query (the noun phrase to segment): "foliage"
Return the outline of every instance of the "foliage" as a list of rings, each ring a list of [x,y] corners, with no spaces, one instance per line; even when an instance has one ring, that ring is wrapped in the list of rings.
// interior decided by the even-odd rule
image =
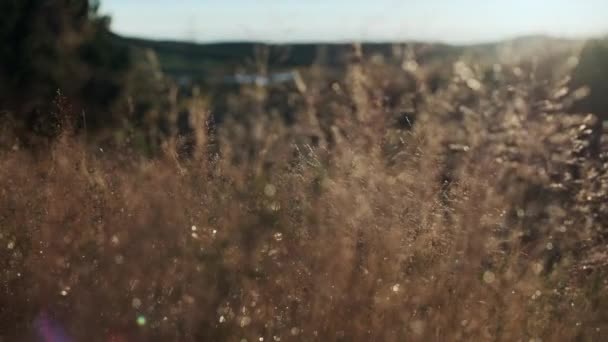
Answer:
[[[111,111],[113,103],[121,93],[123,77],[129,65],[128,50],[126,46],[117,46],[108,28],[109,18],[97,15],[97,3],[86,0],[7,0],[0,3],[0,39],[3,43],[0,49],[0,105],[2,109],[14,112],[18,120],[26,122],[29,128],[44,134],[49,132],[56,123],[47,115],[50,111],[48,105],[59,91],[70,99],[78,111],[87,111],[86,123],[91,129],[112,122],[113,117]]]
[[[578,104],[578,108],[596,113],[601,116],[604,120],[608,120],[608,98],[606,95],[608,92],[608,83],[605,78],[608,73],[608,39],[595,39],[588,42],[581,53],[579,66],[573,76],[573,83],[581,85],[586,85],[590,87],[591,91],[589,96]]]
[[[287,126],[265,107],[265,89],[244,89],[240,101],[252,116],[226,120],[221,126],[210,130],[204,105],[191,107],[198,118],[194,127],[197,140],[189,159],[179,158],[179,141],[166,139],[162,157],[145,160],[125,146],[87,145],[76,136],[64,131],[47,152],[36,156],[8,144],[0,153],[0,333],[6,340],[32,340],[38,333],[59,330],[77,340],[186,341],[367,340],[371,341],[438,340],[600,340],[608,329],[606,228],[608,216],[608,179],[605,146],[593,154],[589,143],[597,117],[566,113],[586,92],[570,86],[571,55],[551,59],[550,73],[544,60],[483,64],[463,57],[440,72],[447,82],[435,88],[428,85],[434,73],[408,52],[398,64],[383,66],[357,53],[341,80],[309,77],[293,123]]]

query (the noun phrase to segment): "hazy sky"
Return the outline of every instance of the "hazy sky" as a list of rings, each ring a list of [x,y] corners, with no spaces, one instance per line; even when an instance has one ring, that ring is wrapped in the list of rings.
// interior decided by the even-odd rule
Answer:
[[[113,16],[113,28],[116,32],[128,35],[162,39],[194,40],[199,42],[235,40],[290,41],[396,40],[427,40],[460,43],[489,41],[531,34],[547,34],[559,36],[578,37],[608,33],[608,0],[368,0],[131,0],[102,0],[102,12]]]

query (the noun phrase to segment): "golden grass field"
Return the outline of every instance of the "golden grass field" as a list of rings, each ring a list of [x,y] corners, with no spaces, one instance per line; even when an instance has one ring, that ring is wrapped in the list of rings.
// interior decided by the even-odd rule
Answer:
[[[426,85],[427,67],[407,60],[399,71],[365,60],[354,61],[342,79],[323,88],[309,84],[295,95],[300,103],[294,125],[286,125],[262,105],[266,98],[263,88],[244,89],[239,101],[253,114],[244,120],[227,120],[217,129],[209,130],[205,101],[192,101],[193,151],[188,158],[179,153],[184,139],[166,139],[158,156],[146,159],[126,145],[101,145],[83,133],[75,134],[66,123],[60,135],[35,152],[20,146],[10,123],[2,125],[0,158],[0,341],[503,341],[604,341],[608,335],[608,228],[608,175],[597,115],[568,111],[588,90],[570,87],[567,76],[577,59],[572,57],[549,64],[539,60],[483,65],[464,59],[448,66],[450,75],[442,86],[431,91]],[[415,123],[386,104],[387,97],[406,107],[415,101]],[[404,74],[416,85],[401,93],[391,90]],[[58,104],[58,113],[69,117],[69,107]]]

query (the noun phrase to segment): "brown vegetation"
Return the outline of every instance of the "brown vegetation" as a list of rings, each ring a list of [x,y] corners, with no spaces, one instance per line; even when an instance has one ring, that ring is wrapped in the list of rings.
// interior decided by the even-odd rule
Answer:
[[[206,112],[198,108],[195,145],[190,159],[179,157],[180,141],[165,140],[163,156],[147,160],[123,146],[102,147],[70,134],[69,128],[43,152],[22,151],[8,124],[2,128],[0,159],[0,340],[34,340],[59,328],[75,340],[102,341],[262,341],[545,340],[600,340],[608,334],[606,227],[608,223],[608,176],[601,146],[591,147],[595,116],[566,114],[567,108],[584,95],[585,89],[569,89],[567,75],[574,63],[552,62],[549,73],[541,61],[483,66],[463,59],[455,64],[447,82],[437,89],[427,88],[424,67],[406,59],[403,71],[384,69],[372,62],[358,61],[350,67],[344,80],[325,87],[310,85],[302,93],[296,122],[288,127],[264,110],[264,89],[251,89],[250,97],[241,99],[255,115],[237,121],[227,120],[215,131],[204,126]],[[400,74],[420,83],[401,93],[393,91]],[[411,128],[404,113],[415,113],[416,121]]]

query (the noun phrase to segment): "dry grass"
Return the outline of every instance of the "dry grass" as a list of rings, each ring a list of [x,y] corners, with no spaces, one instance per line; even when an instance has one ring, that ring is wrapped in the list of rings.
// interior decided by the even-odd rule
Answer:
[[[0,340],[88,341],[342,341],[559,340],[599,341],[608,334],[606,225],[608,177],[602,155],[591,155],[587,130],[596,118],[561,113],[582,93],[565,91],[564,70],[543,78],[533,64],[503,65],[484,75],[481,67],[458,62],[448,84],[432,93],[422,83],[400,98],[404,103],[418,96],[414,129],[395,128],[394,119],[381,100],[388,77],[364,61],[352,66],[342,84],[333,87],[334,94],[309,86],[298,122],[289,128],[271,117],[258,116],[244,124],[226,123],[213,137],[198,129],[199,143],[191,159],[179,159],[175,142],[166,142],[164,155],[156,159],[143,159],[119,149],[101,150],[65,133],[42,153],[15,151],[6,129],[0,159]],[[321,131],[318,145],[307,144],[307,131]],[[221,156],[207,148],[219,145]]]

